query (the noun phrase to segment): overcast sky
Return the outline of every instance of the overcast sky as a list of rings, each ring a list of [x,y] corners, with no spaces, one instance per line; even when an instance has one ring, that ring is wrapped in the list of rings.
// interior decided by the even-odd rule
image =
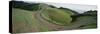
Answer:
[[[79,4],[65,4],[65,3],[49,3],[49,2],[40,2],[40,3],[46,3],[46,4],[53,5],[57,7],[64,7],[64,8],[68,8],[76,11],[80,13],[82,13],[89,10],[94,10],[97,9],[97,6],[96,5],[79,5]],[[25,2],[32,2],[33,3],[34,1],[25,1]],[[18,2],[19,0],[17,0]],[[37,3],[39,3],[37,2]],[[20,1],[21,1],[21,0]],[[24,1],[24,0],[23,0]]]
[[[60,4],[56,3],[47,3],[45,4],[53,5],[57,7],[63,7],[71,9],[76,11],[80,13],[83,13],[85,11],[92,10],[96,10],[97,8],[97,6],[95,5],[82,5],[74,4],[70,4],[58,3]]]

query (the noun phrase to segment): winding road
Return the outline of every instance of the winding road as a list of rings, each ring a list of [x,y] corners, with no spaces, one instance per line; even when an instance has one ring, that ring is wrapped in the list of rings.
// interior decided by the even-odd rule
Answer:
[[[41,26],[46,25],[44,26],[48,27],[48,29],[52,31],[53,30],[68,30],[77,29],[81,26],[84,25],[89,24],[96,21],[96,20],[93,19],[93,17],[79,18],[77,18],[75,22],[71,23],[70,25],[64,26],[59,25],[52,23],[48,22],[48,21],[43,19],[41,15],[41,12],[38,11],[35,15],[35,17],[41,25]]]
[[[82,25],[87,25],[87,24],[90,24],[97,21],[96,20],[94,20],[94,18],[90,16],[86,17],[83,16],[82,17],[78,17],[75,22],[72,23],[66,26],[57,25],[57,24],[52,23],[46,20],[41,16],[41,14],[43,10],[46,10],[47,9],[46,6],[44,6],[45,8],[42,8],[40,11],[37,11],[35,14],[35,15],[34,15],[36,19],[38,20],[38,23],[40,23],[40,26],[42,26],[45,25],[45,27],[47,27],[49,29],[49,31],[54,31],[54,30],[72,30],[72,29],[78,29],[80,26],[82,26]],[[82,18],[83,17],[83,18]]]

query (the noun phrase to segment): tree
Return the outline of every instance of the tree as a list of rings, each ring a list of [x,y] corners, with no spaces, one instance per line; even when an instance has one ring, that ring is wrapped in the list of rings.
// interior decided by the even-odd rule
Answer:
[[[34,11],[38,10],[38,5],[40,4],[36,3],[32,3],[32,4],[21,1],[13,1],[12,7],[15,8],[23,9],[26,10],[33,11],[34,9]]]

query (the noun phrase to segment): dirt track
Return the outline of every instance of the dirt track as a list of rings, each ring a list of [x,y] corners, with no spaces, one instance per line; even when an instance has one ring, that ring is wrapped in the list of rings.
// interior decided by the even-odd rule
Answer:
[[[40,22],[40,26],[41,26],[45,25],[50,31],[55,30],[69,30],[76,29],[81,26],[84,25],[88,24],[95,21],[92,17],[82,18],[84,19],[77,18],[77,20],[71,24],[67,26],[62,26],[51,23],[43,19],[40,15],[41,12],[37,12],[35,15],[35,17],[38,21],[39,24]]]

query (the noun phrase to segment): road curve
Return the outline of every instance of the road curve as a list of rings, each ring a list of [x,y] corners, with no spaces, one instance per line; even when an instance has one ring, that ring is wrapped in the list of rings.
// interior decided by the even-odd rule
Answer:
[[[83,25],[90,24],[92,22],[94,22],[94,19],[91,17],[87,19],[88,18],[82,18],[84,19],[77,18],[77,20],[69,25],[67,26],[62,26],[51,23],[43,19],[42,16],[40,16],[42,12],[39,12],[39,11],[35,14],[35,18],[43,25],[40,26],[45,25],[47,25],[48,29],[51,30],[69,30],[76,29],[81,26]]]

